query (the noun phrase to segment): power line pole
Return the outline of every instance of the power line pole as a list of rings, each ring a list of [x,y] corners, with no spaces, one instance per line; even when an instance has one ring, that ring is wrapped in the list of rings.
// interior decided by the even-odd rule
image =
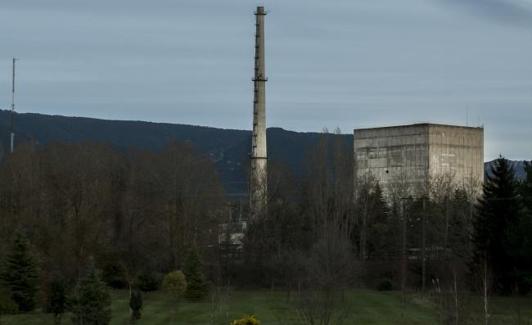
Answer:
[[[10,153],[14,153],[14,143],[15,139],[14,126],[15,102],[15,72],[16,58],[12,58],[12,82],[11,103],[11,115],[10,136]]]

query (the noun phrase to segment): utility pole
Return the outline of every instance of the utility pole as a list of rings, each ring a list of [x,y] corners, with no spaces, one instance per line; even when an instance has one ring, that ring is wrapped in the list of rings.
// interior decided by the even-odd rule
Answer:
[[[12,82],[11,103],[11,115],[10,136],[10,153],[14,153],[14,143],[15,139],[14,126],[15,102],[15,70],[16,58],[12,58]]]

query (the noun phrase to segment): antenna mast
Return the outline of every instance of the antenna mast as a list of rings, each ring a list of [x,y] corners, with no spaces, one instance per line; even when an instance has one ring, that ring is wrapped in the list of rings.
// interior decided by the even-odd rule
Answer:
[[[12,78],[11,109],[11,120],[10,141],[10,152],[13,153],[14,149],[15,134],[14,131],[14,124],[15,104],[15,70],[16,58],[12,58]]]

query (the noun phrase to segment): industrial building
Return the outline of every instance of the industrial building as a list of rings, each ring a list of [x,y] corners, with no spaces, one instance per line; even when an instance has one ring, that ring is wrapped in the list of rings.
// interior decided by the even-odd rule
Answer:
[[[479,190],[484,178],[484,131],[482,127],[470,127],[423,123],[419,124],[386,127],[359,129],[354,130],[354,157],[355,179],[359,180],[371,175],[379,182],[383,189],[385,196],[389,198],[394,195],[418,197],[428,194],[428,186],[438,178],[448,177],[455,188],[473,186]]]

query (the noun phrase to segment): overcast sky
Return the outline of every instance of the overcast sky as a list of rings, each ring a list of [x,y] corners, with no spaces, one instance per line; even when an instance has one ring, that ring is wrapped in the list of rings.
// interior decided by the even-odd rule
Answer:
[[[1,0],[0,5],[0,107],[9,107],[11,56],[20,58],[17,67],[17,111],[114,119],[180,123],[239,129],[251,129],[254,22],[253,9],[262,3],[270,13],[266,17],[267,110],[268,125],[299,131],[317,131],[339,127],[346,134],[356,128],[422,122],[485,125],[485,159],[492,159],[500,153],[512,159],[532,159],[532,0],[266,0],[261,3],[245,0]]]

